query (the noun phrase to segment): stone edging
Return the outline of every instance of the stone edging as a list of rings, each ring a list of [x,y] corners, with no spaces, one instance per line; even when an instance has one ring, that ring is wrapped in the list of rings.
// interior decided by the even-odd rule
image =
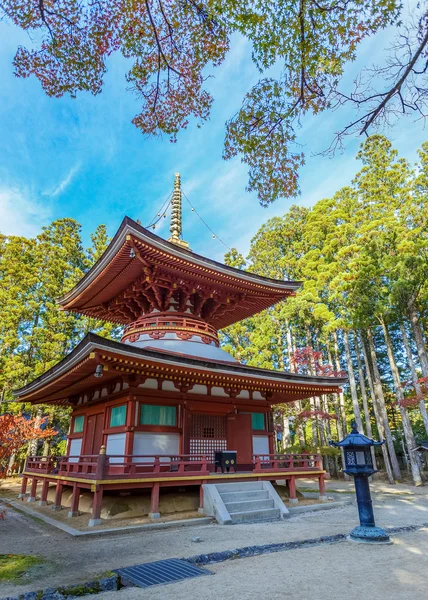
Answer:
[[[335,543],[345,541],[349,534],[336,534],[329,536],[322,536],[318,538],[311,538],[304,540],[264,545],[256,546],[250,546],[226,551],[203,554],[181,559],[191,563],[191,564],[204,565],[213,564],[233,559],[251,557],[266,554],[315,546],[328,543]],[[406,526],[385,528],[386,532],[392,535],[404,532],[416,531],[428,527],[428,523],[421,523],[423,524]]]
[[[118,575],[112,574],[85,583],[68,586],[64,586],[57,588],[47,588],[43,590],[39,590],[34,592],[26,592],[18,595],[1,598],[0,600],[73,600],[82,596],[108,591],[117,591],[120,587],[120,579]]]

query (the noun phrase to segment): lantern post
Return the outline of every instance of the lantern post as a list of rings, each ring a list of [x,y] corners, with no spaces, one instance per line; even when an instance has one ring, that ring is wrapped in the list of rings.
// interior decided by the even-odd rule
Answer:
[[[331,446],[343,448],[344,454],[345,465],[344,472],[354,477],[354,481],[358,508],[359,513],[360,525],[354,528],[351,532],[348,539],[359,542],[372,543],[391,543],[388,534],[381,528],[376,526],[374,516],[369,484],[368,477],[378,471],[373,468],[371,449],[372,446],[381,446],[384,442],[375,441],[358,432],[355,422],[352,422],[352,432],[339,442],[328,441]]]

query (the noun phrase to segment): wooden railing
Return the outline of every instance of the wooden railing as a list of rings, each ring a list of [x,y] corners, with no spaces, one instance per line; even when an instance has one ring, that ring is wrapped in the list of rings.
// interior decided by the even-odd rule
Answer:
[[[45,457],[35,456],[30,456],[27,458],[25,470],[31,472],[44,474],[48,474],[58,469],[58,461],[61,460],[56,457],[50,456]]]
[[[209,465],[212,465],[212,457],[208,455],[124,455],[122,456],[109,456],[107,465],[105,471],[107,475],[134,476],[140,474],[146,474],[157,475],[168,474],[172,476],[178,476],[184,474],[189,475],[209,475]]]
[[[172,478],[182,476],[209,476],[214,470],[212,454],[184,455],[114,455],[99,454],[95,455],[66,456],[62,457],[28,457],[25,471],[36,474],[54,474],[100,480],[105,479],[129,479],[139,476],[145,477],[168,476]],[[271,472],[315,471],[322,470],[322,457],[318,454],[266,454],[253,456],[252,472],[262,472],[267,474]]]
[[[253,455],[253,459],[254,471],[265,471],[269,470],[274,471],[293,471],[300,470],[307,471],[323,469],[322,456],[319,454],[286,454],[282,455],[278,454],[266,455]]]

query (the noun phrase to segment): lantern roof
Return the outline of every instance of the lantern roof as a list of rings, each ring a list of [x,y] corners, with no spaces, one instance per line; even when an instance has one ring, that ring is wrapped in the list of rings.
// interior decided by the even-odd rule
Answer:
[[[385,443],[382,441],[376,441],[366,436],[358,431],[355,422],[352,425],[352,431],[342,440],[338,442],[329,441],[329,445],[336,447],[355,447],[353,446],[364,447],[379,446]]]

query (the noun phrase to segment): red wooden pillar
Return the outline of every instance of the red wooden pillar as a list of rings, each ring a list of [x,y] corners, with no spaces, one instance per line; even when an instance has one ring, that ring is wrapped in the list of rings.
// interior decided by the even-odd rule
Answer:
[[[62,508],[61,504],[63,489],[63,484],[59,482],[57,484],[55,496],[54,504],[51,508],[55,511],[60,511]]]
[[[200,486],[200,491],[199,506],[198,511],[200,514],[204,514],[204,491],[203,484],[205,484],[207,482],[203,480]]]
[[[80,489],[75,482],[73,485],[73,490],[70,509],[68,513],[68,518],[79,516],[78,505],[79,507]]]
[[[28,481],[28,477],[24,476],[22,478],[21,490],[20,493],[18,497],[19,498],[21,499],[25,497],[27,486]]]
[[[191,411],[183,406],[181,413],[182,413],[182,432],[181,449],[181,453],[185,455],[190,454],[190,442],[191,420]]]
[[[49,482],[47,478],[43,479],[41,495],[39,503],[39,505],[44,506],[42,505],[47,505],[47,497],[49,486]]]
[[[289,500],[290,504],[297,504],[298,502],[296,491],[296,483],[295,478],[296,477],[292,476],[288,479],[289,495]]]
[[[319,499],[322,500],[327,500],[327,497],[325,493],[325,485],[324,474],[323,474],[318,477],[319,487]]]
[[[100,515],[102,506],[103,490],[102,486],[96,484],[93,499],[91,519],[89,521],[89,527],[93,527],[93,526],[101,524],[101,520]]]
[[[136,401],[134,397],[131,397],[131,399],[127,404],[127,417],[126,422],[127,430],[125,438],[125,455],[133,455],[134,435],[134,429],[136,417]],[[132,457],[127,457],[125,460],[126,463],[132,463]]]
[[[159,482],[157,482],[153,484],[153,485],[151,493],[151,511],[148,516],[152,519],[156,519],[160,518],[159,507],[159,498],[160,486]]]
[[[27,500],[29,502],[35,502],[37,490],[37,485],[38,481],[36,477],[33,477],[32,479],[30,491],[30,494]]]

